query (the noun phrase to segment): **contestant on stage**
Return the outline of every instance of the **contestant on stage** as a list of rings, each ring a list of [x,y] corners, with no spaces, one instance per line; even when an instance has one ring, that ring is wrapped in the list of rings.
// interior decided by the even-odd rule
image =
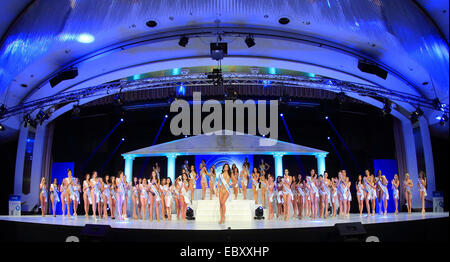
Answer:
[[[230,194],[230,187],[229,189],[230,182],[230,178],[231,172],[230,168],[228,164],[224,164],[223,169],[222,167],[222,172],[219,176],[219,194],[220,214],[220,219],[219,224],[221,224],[225,223],[226,210],[226,206],[225,203],[228,198]]]
[[[92,204],[93,216],[95,220],[96,218],[97,206],[100,210],[100,185],[98,181],[97,175],[97,171],[93,171],[92,173],[92,177],[90,183]]]
[[[387,190],[388,181],[384,175],[382,175],[379,180],[378,183],[380,188],[381,194],[381,200],[384,207],[384,215],[387,215],[387,208],[389,197],[388,188]],[[381,206],[380,207],[381,209]]]
[[[338,199],[338,190],[337,186],[338,182],[336,178],[332,178],[331,181],[331,195],[332,209],[333,209],[332,213],[332,217],[336,217],[336,211],[338,207],[339,202]]]
[[[380,215],[382,214],[382,210],[381,206],[383,202],[383,198],[382,194],[383,194],[381,186],[382,174],[381,170],[377,170],[377,174],[375,180],[376,188],[377,202],[378,210]]]
[[[140,191],[142,183],[142,178],[139,178],[138,180],[137,187],[138,193],[137,208],[138,218],[141,219],[142,219],[141,214],[142,216],[141,210],[142,204],[140,200],[141,191],[140,193]]]
[[[291,191],[293,195],[292,202],[293,209],[293,213],[292,218],[295,218],[297,215],[299,211],[297,211],[298,207],[298,200],[297,183],[297,177],[295,176],[293,176],[291,177],[292,181],[290,187]]]
[[[39,196],[41,209],[42,216],[45,217],[46,211],[47,201],[48,193],[45,177],[42,177],[40,184],[40,192]]]
[[[259,179],[260,173],[259,175],[258,170],[255,166],[251,175],[252,182],[253,198],[256,205],[258,202],[258,197],[259,183]]]
[[[405,195],[406,203],[407,204],[408,214],[412,213],[411,212],[412,204],[412,194],[413,182],[410,178],[410,177],[409,173],[405,173],[405,178],[403,183]]]
[[[307,182],[309,182],[310,193],[311,205],[311,217],[316,220],[318,213],[319,192],[318,185],[317,176],[314,169],[311,169],[309,178]]]
[[[233,192],[234,194],[236,200],[238,195],[239,190],[239,186],[238,182],[239,176],[239,171],[236,166],[237,165],[233,164],[231,170],[231,183],[233,190]]]
[[[160,180],[160,168],[158,163],[156,162],[154,166],[153,165],[153,170],[156,174],[158,180]]]
[[[267,184],[266,172],[264,169],[261,173],[260,180],[261,193],[262,203],[263,209],[266,205],[266,200]]]
[[[249,172],[248,165],[244,162],[240,176],[241,178],[241,186],[243,194],[244,200],[246,200],[247,191],[249,178]]]
[[[109,175],[106,175],[103,184],[102,196],[103,208],[103,216],[106,220],[108,217],[108,209],[109,209],[111,213],[111,192],[110,187],[111,189],[110,179]]]
[[[141,213],[140,218],[143,220],[145,220],[146,216],[146,211],[148,204],[149,197],[147,179],[145,178],[142,179],[142,184],[139,185],[139,186],[141,209],[140,208]]]
[[[210,197],[210,200],[212,200],[212,198],[215,193],[216,180],[216,176],[215,165],[212,165],[210,169],[210,172],[208,173],[207,174],[209,178]]]
[[[290,178],[288,169],[285,169],[284,172],[284,176],[282,180],[283,199],[284,203],[284,217],[285,221],[288,221],[290,217],[289,216],[289,209],[292,203],[293,198],[293,194],[290,187],[291,185],[291,176]]]
[[[399,179],[397,174],[395,174],[393,179],[391,183],[392,185],[393,196],[395,205],[395,213],[393,214],[397,215],[398,211],[398,207],[399,193],[399,186],[400,184]]]
[[[56,213],[56,203],[61,201],[58,195],[58,182],[56,178],[54,178],[53,182],[50,186],[50,195],[52,210],[54,218],[56,216],[55,211]]]
[[[103,196],[104,190],[104,184],[103,179],[102,177],[98,177],[98,182],[100,193],[98,200],[97,200],[99,204],[98,209],[99,219],[103,218],[104,212],[103,214],[104,204],[105,204]]]
[[[124,175],[123,171],[118,171],[119,175],[116,179],[116,188],[117,186],[116,193],[116,205],[117,215],[118,215],[117,219],[122,220],[124,219],[123,214],[124,203],[126,191],[125,183],[124,179]]]
[[[370,216],[371,214],[371,210],[370,203],[372,202],[373,192],[373,188],[371,184],[371,180],[370,171],[366,169],[365,171],[365,175],[363,179],[364,189],[364,197],[366,205],[367,215]]]
[[[83,182],[83,201],[84,205],[85,217],[87,218],[89,214],[89,205],[92,204],[92,201],[90,187],[90,175],[89,173],[85,175],[85,179]]]
[[[262,174],[264,170],[264,174],[265,173],[269,170],[270,166],[269,164],[265,163],[264,159],[261,159],[261,162],[259,166],[259,170],[260,174]]]
[[[117,185],[116,183],[117,179],[113,176],[110,177],[111,184],[110,188],[111,194],[110,193],[111,200],[110,204],[111,204],[110,208],[111,218],[114,219],[115,219],[116,203],[116,199]]]
[[[421,212],[424,213],[425,213],[425,198],[427,195],[427,180],[425,172],[421,171],[420,170],[419,175],[418,185],[420,197],[421,198],[422,208]]]
[[[324,172],[323,176],[319,176],[319,184],[318,182],[319,187],[320,203],[319,201],[320,215],[318,215],[322,218],[327,218],[328,216],[328,204],[330,200],[329,182],[328,177],[328,173]]]
[[[174,186],[173,188],[172,182],[170,177],[169,177],[165,180],[165,184],[163,188],[165,201],[165,205],[167,217],[167,220],[171,220],[172,216],[172,205]]]
[[[346,198],[347,203],[346,208],[346,216],[349,217],[350,210],[352,198],[351,191],[351,182],[349,178],[350,177],[345,176],[346,190],[347,197]],[[345,172],[344,173],[345,175]]]
[[[150,211],[149,210],[150,217],[150,221],[153,221],[153,206],[155,206],[156,216],[157,221],[159,222],[160,220],[159,207],[161,203],[161,198],[159,190],[159,185],[160,183],[158,179],[155,171],[152,171],[151,177],[150,179],[149,186],[151,194],[149,195],[150,197],[149,207]]]
[[[360,217],[362,217],[363,210],[364,206],[364,198],[365,194],[364,190],[364,186],[361,175],[359,175],[358,178],[357,183],[356,181],[355,186],[357,194],[356,194],[357,196],[358,206],[360,214]]]
[[[279,176],[277,178],[276,188],[277,200],[277,217],[278,219],[284,217],[284,213],[283,208],[284,205],[283,192],[282,178],[283,177]]]
[[[174,183],[174,187],[173,196],[175,204],[177,219],[180,220],[180,215],[181,201],[180,203],[181,188],[183,184],[182,180],[182,176],[178,176],[175,180]]]
[[[166,192],[165,188],[166,184],[166,178],[162,178],[161,180],[160,178],[160,183],[159,190],[161,201],[161,215],[163,220],[166,220],[166,209],[165,196]]]
[[[190,203],[192,204],[194,199],[194,194],[196,187],[196,182],[198,178],[198,174],[197,173],[194,165],[191,165],[190,169],[189,178],[190,199]]]
[[[81,187],[78,178],[74,178],[73,191],[74,195],[73,198],[73,213],[75,217],[77,216],[77,212],[78,206],[80,203],[80,195]]]
[[[268,197],[269,213],[268,220],[270,220],[274,218],[273,208],[273,204],[275,191],[274,177],[270,174],[268,174]]]
[[[137,220],[138,216],[137,215],[139,212],[138,206],[139,200],[139,189],[138,178],[136,177],[133,178],[132,193],[131,197],[132,203],[132,218],[136,220]]]
[[[190,202],[189,195],[189,191],[191,183],[190,182],[187,174],[183,171],[182,176],[181,174],[182,183],[180,187],[180,207],[181,217],[184,222],[186,219],[186,214],[187,206]]]
[[[208,173],[206,164],[204,160],[202,160],[202,162],[200,165],[200,175],[201,179],[202,195],[202,200],[206,200],[205,199],[206,190],[208,185],[207,181],[207,177]]]
[[[296,189],[297,195],[298,214],[298,218],[301,219],[302,219],[304,210],[305,198],[304,185],[302,179],[302,175],[300,174],[298,174],[297,187],[297,191]]]

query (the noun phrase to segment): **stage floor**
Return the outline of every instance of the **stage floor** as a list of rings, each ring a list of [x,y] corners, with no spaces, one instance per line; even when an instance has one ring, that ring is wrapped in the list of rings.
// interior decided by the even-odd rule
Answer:
[[[69,218],[60,216],[55,217],[51,216],[42,217],[37,215],[35,216],[0,216],[0,220],[7,221],[30,223],[47,224],[82,227],[86,224],[92,224],[109,225],[114,228],[127,229],[134,229],[187,230],[209,230],[246,229],[277,229],[300,228],[330,227],[338,223],[343,223],[360,222],[363,224],[371,224],[412,221],[448,217],[449,212],[441,213],[413,213],[409,215],[405,213],[383,215],[378,215],[367,217],[367,215],[351,214],[349,218],[339,218],[317,219],[313,220],[308,218],[299,220],[295,218],[288,221],[274,219],[270,221],[266,220],[253,220],[249,222],[227,222],[223,225],[213,222],[180,221],[176,220],[169,221],[151,222],[147,220],[143,221],[130,219],[121,221],[109,219],[108,220],[100,219],[95,220],[91,217],[87,218],[83,216],[73,217]]]

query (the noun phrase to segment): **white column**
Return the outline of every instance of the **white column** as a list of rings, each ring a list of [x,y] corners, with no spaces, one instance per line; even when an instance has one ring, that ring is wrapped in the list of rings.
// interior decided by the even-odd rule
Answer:
[[[427,178],[427,189],[428,193],[426,198],[429,200],[432,200],[432,193],[436,190],[435,183],[434,165],[433,154],[430,135],[427,120],[422,116],[419,121],[420,125],[420,129],[423,148],[424,154],[425,166],[426,170],[425,170]]]
[[[322,153],[315,155],[315,156],[317,160],[317,174],[322,175],[323,175],[326,169],[325,159],[326,157],[326,153]]]
[[[283,165],[282,160],[283,154],[281,153],[277,153],[273,155],[275,162],[275,179],[280,176],[282,177],[283,175]]]
[[[24,165],[25,153],[27,142],[28,128],[23,128],[25,127],[21,126],[20,129],[17,148],[16,161],[15,171],[14,184],[14,194],[18,195],[22,195],[23,172]]]
[[[172,183],[174,183],[175,179],[175,162],[177,154],[170,154],[166,156],[168,160],[167,163],[167,177],[171,179]]]
[[[133,161],[135,157],[136,156],[130,155],[122,155],[125,160],[125,164],[124,173],[126,177],[126,181],[129,183],[133,182],[132,181],[133,162]]]

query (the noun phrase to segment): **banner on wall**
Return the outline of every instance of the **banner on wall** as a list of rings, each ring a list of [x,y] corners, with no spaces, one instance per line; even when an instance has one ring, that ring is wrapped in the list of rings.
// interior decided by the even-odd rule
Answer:
[[[9,215],[12,216],[20,216],[21,214],[21,196],[19,195],[9,195]]]

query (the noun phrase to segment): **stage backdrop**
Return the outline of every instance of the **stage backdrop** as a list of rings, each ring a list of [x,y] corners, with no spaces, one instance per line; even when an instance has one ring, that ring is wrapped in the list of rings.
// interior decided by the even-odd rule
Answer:
[[[398,174],[397,163],[398,162],[394,159],[374,159],[374,173],[376,176],[377,171],[381,169],[382,174],[386,177],[389,183],[387,184],[389,194],[388,207],[388,212],[394,212],[395,210],[395,205],[393,197],[392,184],[391,185],[392,179],[393,179],[395,174]],[[378,204],[376,204],[376,211],[378,214],[379,210]],[[399,212],[401,209],[399,205],[399,207]],[[383,209],[384,211],[384,206]]]
[[[222,172],[222,168],[225,163],[228,163],[231,169],[232,164],[236,164],[236,165],[241,173],[243,163],[247,157],[249,164],[250,162],[249,175],[249,183],[248,187],[251,188],[251,181],[250,177],[251,175],[251,171],[253,167],[253,155],[195,155],[195,165],[198,175],[200,176],[200,172],[199,167],[202,160],[205,160],[208,172],[209,172],[212,165],[214,164],[215,166],[217,176],[215,177],[217,182],[219,177],[218,175]],[[201,190],[201,180],[199,176],[199,178],[196,183],[196,188]],[[207,176],[208,186],[209,188],[209,180]],[[240,178],[239,180],[239,187],[240,185]]]
[[[58,191],[60,188],[61,183],[62,185],[62,180],[67,177],[67,169],[71,169],[73,173],[74,167],[74,162],[54,162],[52,166],[52,170],[51,183],[53,182],[54,178],[56,178],[58,182]],[[56,215],[61,215],[62,213],[61,202],[57,202],[59,203],[56,203]],[[52,214],[51,203],[50,198],[49,200],[49,210],[50,214]],[[72,209],[73,202],[70,207],[71,216],[73,214]],[[59,196],[61,200],[61,196],[59,192]]]

